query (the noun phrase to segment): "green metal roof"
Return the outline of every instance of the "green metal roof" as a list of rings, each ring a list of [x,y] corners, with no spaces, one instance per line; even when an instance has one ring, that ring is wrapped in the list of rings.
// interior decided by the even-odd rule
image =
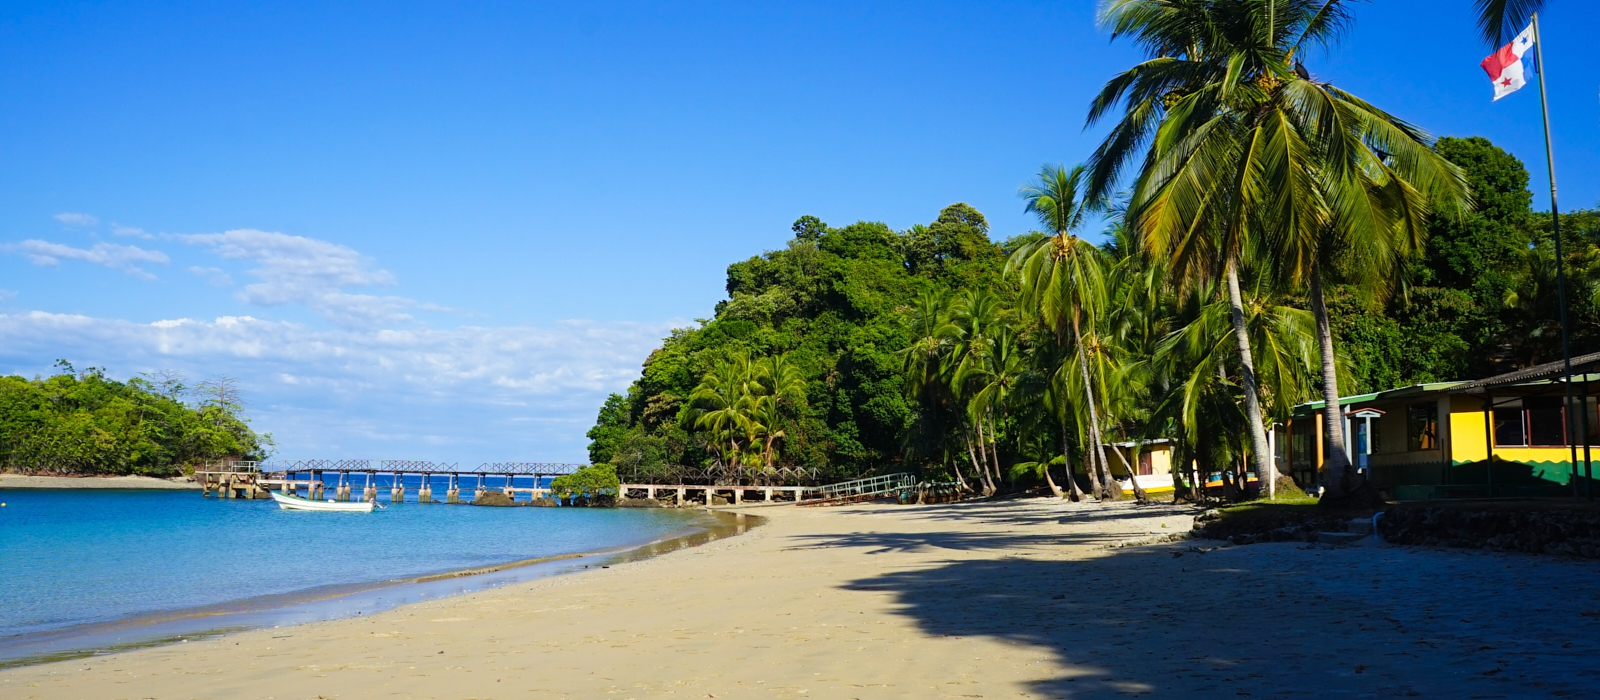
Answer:
[[[1365,404],[1372,402],[1422,396],[1450,389],[1466,383],[1462,381],[1449,381],[1420,384],[1377,392],[1341,397],[1339,401],[1341,408]],[[1293,415],[1306,415],[1325,407],[1325,401],[1313,401],[1294,406]]]

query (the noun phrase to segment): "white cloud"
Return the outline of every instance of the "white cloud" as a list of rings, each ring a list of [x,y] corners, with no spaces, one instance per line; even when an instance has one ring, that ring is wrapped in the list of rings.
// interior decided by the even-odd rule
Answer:
[[[55,215],[54,218],[63,223],[69,226],[88,227],[97,225],[99,220],[94,216],[88,214],[80,213],[63,212]]]
[[[193,274],[206,278],[207,282],[212,285],[221,287],[232,286],[234,282],[231,276],[225,271],[215,267],[189,266],[188,271]]]
[[[146,323],[35,311],[0,315],[0,362],[10,361],[12,371],[41,372],[52,358],[65,357],[80,365],[105,366],[118,376],[166,368],[186,369],[193,379],[227,373],[240,379],[252,400],[257,429],[275,432],[285,457],[325,456],[478,459],[582,460],[585,433],[606,393],[623,390],[638,374],[639,366],[673,324],[570,321],[544,326],[486,327],[469,326],[446,330],[345,329],[320,331],[298,324],[233,315],[208,321],[182,318]]]
[[[146,232],[142,228],[124,226],[113,222],[112,227],[112,234],[118,236],[142,238],[147,240],[156,238],[155,236]]]
[[[0,302],[8,301],[16,297],[19,293],[13,290],[0,289]]]
[[[248,304],[271,306],[296,304],[305,306],[326,318],[344,327],[372,327],[378,324],[409,320],[411,309],[439,309],[405,297],[349,293],[345,287],[391,286],[396,282],[389,272],[377,267],[374,261],[351,248],[322,240],[273,232],[242,229],[216,234],[179,235],[174,237],[189,244],[211,248],[223,258],[254,261],[258,265],[247,273],[261,281],[245,286],[236,297]]]
[[[119,270],[144,279],[154,279],[154,276],[139,267],[139,263],[154,263],[165,264],[169,262],[168,256],[160,251],[146,250],[138,247],[106,243],[98,243],[86,249],[34,239],[30,239],[17,244],[8,244],[5,249],[22,252],[34,265],[55,267],[62,259],[75,260]]]

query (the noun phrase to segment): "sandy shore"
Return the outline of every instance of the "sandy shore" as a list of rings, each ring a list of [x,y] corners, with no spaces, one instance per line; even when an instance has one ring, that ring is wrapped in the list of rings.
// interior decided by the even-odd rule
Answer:
[[[1286,543],[1208,550],[1214,541],[1108,548],[1113,543],[1189,529],[1190,513],[1165,508],[1101,507],[1035,500],[992,504],[759,509],[770,523],[748,534],[638,562],[408,606],[367,617],[243,633],[209,640],[0,672],[0,698],[1033,698],[1299,696],[1580,697],[1600,681],[1600,574],[1591,562],[1393,547],[1324,547]]]
[[[80,477],[40,476],[9,474],[0,474],[0,488],[39,489],[199,489],[200,485],[186,478],[168,479],[143,476],[98,476]]]

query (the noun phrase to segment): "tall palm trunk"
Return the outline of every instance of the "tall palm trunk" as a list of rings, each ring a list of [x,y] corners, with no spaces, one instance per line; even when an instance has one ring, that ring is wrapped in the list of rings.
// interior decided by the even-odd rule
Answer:
[[[1073,500],[1080,502],[1084,500],[1084,494],[1078,485],[1075,478],[1070,457],[1070,450],[1066,426],[1064,422],[1060,432],[1060,438],[1066,477]]]
[[[1257,386],[1252,353],[1243,308],[1236,259],[1229,259],[1226,273],[1232,323],[1240,355],[1241,374],[1256,473],[1263,489],[1270,493],[1275,493],[1276,471],[1267,440]]]
[[[1309,280],[1311,303],[1321,355],[1322,389],[1325,406],[1323,414],[1324,467],[1326,474],[1324,498],[1332,497],[1336,499],[1348,493],[1354,487],[1350,482],[1350,462],[1346,452],[1338,390],[1335,351],[1319,267],[1313,264]]]
[[[1078,319],[1075,313],[1073,320],[1074,333],[1077,341],[1077,350],[1086,398],[1086,403],[1089,414],[1092,452],[1091,463],[1098,457],[1098,466],[1107,482],[1111,479],[1101,441],[1097,410],[1089,371],[1087,354],[1084,349],[1083,339]],[[1103,499],[1110,495],[1110,484],[1104,482],[1098,487],[1101,492],[1097,495]]]

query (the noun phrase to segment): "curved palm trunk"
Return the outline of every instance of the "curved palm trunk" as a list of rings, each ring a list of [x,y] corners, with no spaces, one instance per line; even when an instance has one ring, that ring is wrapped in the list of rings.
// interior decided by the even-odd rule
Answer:
[[[1084,494],[1078,485],[1075,478],[1070,457],[1070,451],[1067,430],[1064,422],[1060,434],[1061,448],[1063,452],[1063,459],[1067,481],[1070,487],[1070,491],[1073,501],[1084,501]],[[1048,466],[1046,472],[1048,478]]]
[[[1090,421],[1091,443],[1092,449],[1091,464],[1101,470],[1104,481],[1097,486],[1098,496],[1103,499],[1110,496],[1110,475],[1101,441],[1098,420],[1098,412],[1095,404],[1093,390],[1087,364],[1087,356],[1083,346],[1081,329],[1075,314],[1073,321],[1073,327],[1077,342],[1077,347]],[[1095,465],[1095,458],[1098,458],[1098,465]]]
[[[979,471],[983,485],[983,496],[992,496],[995,492],[995,488],[989,474],[987,465],[988,457],[981,422],[974,427],[977,433],[977,454],[974,458],[976,467]],[[969,450],[972,444],[969,439]]]
[[[1099,411],[1094,406],[1094,389],[1090,384],[1090,365],[1081,341],[1078,345],[1078,371],[1083,371],[1083,393],[1090,409],[1090,450],[1090,463],[1101,472],[1101,483],[1098,487],[1099,497],[1106,500],[1110,495],[1110,470],[1106,466],[1106,448],[1099,438]],[[1074,330],[1077,324],[1074,320]]]
[[[1241,361],[1241,376],[1249,424],[1254,466],[1262,487],[1269,493],[1275,493],[1276,471],[1267,441],[1257,386],[1252,353],[1242,305],[1243,301],[1239,283],[1236,259],[1229,259],[1226,273],[1232,323]]]
[[[1118,456],[1119,460],[1127,471],[1138,503],[1148,503],[1148,497],[1146,493],[1138,482],[1136,473],[1127,459],[1122,454],[1120,450],[1114,449],[1111,451]]]
[[[965,494],[971,494],[973,487],[966,485],[966,478],[962,474],[962,460],[959,456],[955,460],[950,459],[950,452],[948,448],[944,453],[944,458],[950,461],[950,471],[955,471],[955,485]],[[971,441],[967,441],[966,446],[971,447]]]
[[[1334,346],[1319,269],[1313,265],[1310,275],[1310,299],[1318,336],[1323,384],[1322,388],[1325,405],[1323,416],[1324,465],[1326,480],[1323,498],[1337,498],[1350,492],[1354,485],[1350,483],[1350,463],[1345,448],[1338,388]]]
[[[993,466],[995,479],[997,483],[1004,483],[1005,481],[998,455],[998,432],[991,412],[989,423],[989,432],[991,448],[989,454]]]

